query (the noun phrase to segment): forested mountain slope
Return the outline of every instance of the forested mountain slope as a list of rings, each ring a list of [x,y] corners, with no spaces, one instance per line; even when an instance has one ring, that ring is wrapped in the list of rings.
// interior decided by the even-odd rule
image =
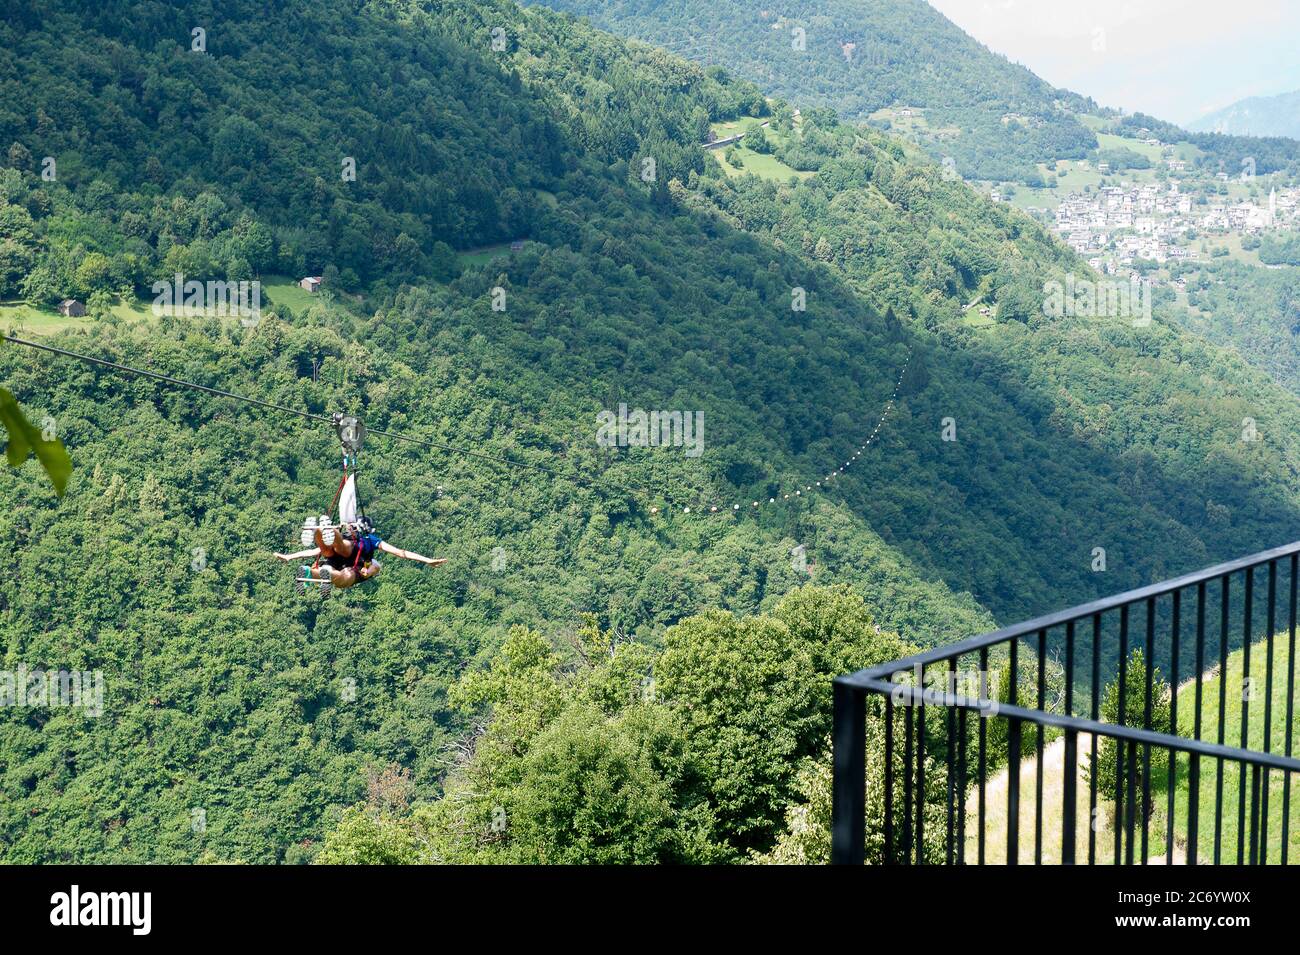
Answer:
[[[529,0],[589,18],[600,27],[662,46],[696,62],[722,65],[759,84],[765,91],[804,106],[830,106],[847,119],[864,120],[888,106],[917,111],[902,121],[936,158],[951,156],[962,176],[991,180],[1036,180],[1035,163],[1057,158],[1081,158],[1098,144],[1093,133],[1069,112],[1096,108],[1088,100],[1051,86],[1025,68],[984,47],[923,0],[821,0],[792,7],[735,0],[666,0],[649,3],[631,0]]]
[[[128,327],[109,319],[56,337],[60,344],[296,407],[357,410],[372,425],[553,468],[554,476],[372,439],[362,458],[369,509],[393,543],[452,559],[437,571],[394,565],[372,586],[326,602],[298,596],[268,552],[288,546],[303,515],[324,509],[338,475],[331,435],[239,405],[0,346],[0,377],[30,409],[51,415],[77,466],[67,497],[57,502],[31,466],[2,476],[3,540],[17,569],[0,583],[0,641],[7,667],[102,669],[107,686],[103,717],[68,709],[0,710],[0,852],[6,860],[305,860],[334,816],[390,764],[407,768],[415,795],[433,797],[471,720],[446,695],[462,670],[488,663],[512,624],[531,624],[564,648],[584,612],[623,642],[656,646],[668,627],[709,607],[758,616],[807,577],[850,584],[866,600],[846,647],[869,620],[915,644],[941,640],[1258,547],[1300,530],[1293,444],[1300,420],[1294,399],[1201,341],[1168,329],[1031,320],[1032,289],[1078,263],[1024,217],[986,203],[896,142],[811,113],[792,161],[817,174],[796,186],[725,176],[696,145],[710,122],[766,108],[758,89],[550,13],[503,3],[287,3],[272,18],[255,2],[186,8],[120,0],[86,15],[72,2],[6,7],[0,141],[9,145],[0,184],[5,297],[147,293],[154,280],[327,272],[335,295],[298,311],[274,303],[254,328],[181,317]],[[595,444],[597,413],[620,405],[703,413],[703,455],[668,447],[606,451]],[[960,304],[979,288],[1009,316],[996,346],[960,328]],[[477,265],[454,251],[508,238],[529,240],[510,258]],[[905,367],[898,403],[874,442],[856,460]],[[1265,445],[1240,444],[1240,419],[1267,421]],[[1096,546],[1110,552],[1107,572],[1092,571]],[[45,156],[57,159],[57,180],[39,178]],[[852,459],[828,489],[813,484]],[[201,24],[207,52],[191,50]]]
[[[1283,268],[1266,269],[1230,262],[1210,266],[1189,264],[1175,273],[1185,282],[1189,307],[1185,312],[1188,326],[1207,339],[1235,348],[1245,359],[1263,370],[1292,392],[1300,394],[1300,297],[1300,258]],[[1282,250],[1291,247],[1293,256],[1300,254],[1300,241],[1282,242],[1266,239],[1260,251],[1263,258],[1273,247]]]

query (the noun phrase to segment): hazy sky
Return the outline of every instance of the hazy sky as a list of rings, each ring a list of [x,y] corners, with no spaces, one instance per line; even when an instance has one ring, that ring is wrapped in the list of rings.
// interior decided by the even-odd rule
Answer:
[[[1176,123],[1189,123],[1208,112],[1247,96],[1276,94],[1300,88],[1300,0],[995,0],[930,0],[931,4],[982,43],[1029,68],[1053,84],[1092,97],[1103,105],[1145,112]]]

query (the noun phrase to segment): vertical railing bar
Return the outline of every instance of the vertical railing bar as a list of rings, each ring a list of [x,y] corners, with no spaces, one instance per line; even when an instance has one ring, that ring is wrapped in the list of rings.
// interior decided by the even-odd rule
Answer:
[[[1066,630],[1065,660],[1064,667],[1065,676],[1064,705],[1065,715],[1073,717],[1074,685],[1075,627],[1075,621],[1071,620],[1067,623]]]
[[[1203,685],[1207,586],[1205,581],[1200,581],[1197,587],[1194,716],[1193,738],[1200,741],[1202,733]],[[1189,773],[1189,786],[1191,790],[1189,797],[1189,865],[1195,865],[1197,826],[1199,819],[1199,757],[1193,753]]]
[[[1067,728],[1064,743],[1063,822],[1062,865],[1071,865],[1075,863],[1076,820],[1077,812],[1076,798],[1077,776],[1077,730]]]
[[[1268,807],[1269,771],[1267,767],[1263,767],[1256,765],[1260,786],[1260,791],[1258,796],[1260,817],[1258,842],[1259,846],[1258,855],[1258,865],[1268,865],[1267,839],[1268,835]]]
[[[1172,596],[1171,648],[1170,655],[1170,735],[1178,736],[1177,706],[1179,678],[1181,627],[1181,590],[1175,590]],[[1177,753],[1169,749],[1167,767],[1166,847],[1166,865],[1173,865],[1175,796],[1177,776]]]
[[[1034,865],[1042,865],[1043,791],[1044,738],[1044,725],[1035,724],[1035,735],[1036,777],[1035,784],[1035,840]],[[1046,683],[1045,678],[1047,639],[1047,632],[1044,628],[1038,634],[1037,708],[1041,712],[1045,711],[1046,699]]]
[[[1009,807],[1008,826],[1008,865],[1018,865],[1018,846],[1021,726],[1017,720],[1008,722],[1008,803]],[[1018,706],[1018,656],[1019,638],[1012,638],[1009,647],[1009,701],[1012,706]],[[1011,747],[1014,737],[1014,749]]]
[[[1205,615],[1206,589],[1206,584],[1204,580],[1198,584],[1197,591],[1196,656],[1195,669],[1195,682],[1194,739],[1200,741],[1202,730],[1202,698],[1204,663]]]
[[[926,711],[924,693],[918,696],[915,707],[917,716],[916,745],[916,801],[915,842],[916,864],[921,866],[924,862],[924,810],[926,798],[925,779]],[[925,687],[925,667],[923,663],[917,670],[921,690]]]
[[[1143,728],[1152,729],[1152,717],[1153,676],[1155,660],[1155,598],[1148,598],[1147,603],[1147,621],[1146,626],[1144,694]],[[1149,833],[1151,813],[1150,769],[1151,765],[1151,748],[1148,744],[1143,746],[1142,779],[1141,828],[1141,864],[1146,865],[1149,854]]]
[[[1019,638],[1013,638],[1009,645],[1009,681],[1008,698],[1011,705],[1015,706],[1019,705],[1018,696],[1018,650]]]
[[[967,762],[968,758],[967,747],[968,742],[967,709],[963,707],[958,710],[959,731],[958,736],[958,800],[957,865],[965,865],[965,853],[967,772]]]
[[[1251,778],[1250,839],[1249,864],[1253,866],[1258,864],[1259,860],[1258,852],[1259,844],[1260,802],[1261,767],[1257,763],[1252,765]],[[1242,762],[1243,772],[1246,764]]]
[[[893,784],[894,766],[894,707],[892,694],[885,694],[885,751],[884,762],[885,768],[883,784],[884,792],[884,840],[883,861],[888,865],[896,862],[894,839],[894,788]]]
[[[1135,841],[1137,818],[1140,808],[1138,803],[1137,762],[1137,745],[1129,745],[1128,750],[1128,802],[1126,815],[1127,823],[1125,865],[1134,865],[1136,848]]]
[[[839,864],[862,864],[865,860],[866,763],[865,752],[865,691],[839,682],[833,684],[833,747],[832,861]]]
[[[987,767],[987,708],[982,710],[978,719],[978,797],[977,804],[978,818],[977,841],[977,864],[983,866],[985,862],[986,787]],[[986,646],[980,650],[981,683],[986,694],[994,689],[988,686],[988,650]]]
[[[1288,649],[1285,754],[1288,758],[1292,756],[1295,685],[1295,665],[1297,610],[1297,573],[1300,569],[1300,555],[1292,554],[1290,559],[1289,576]],[[1292,773],[1288,771],[1284,776],[1281,848],[1281,865],[1288,865],[1288,850],[1290,827],[1290,798]]]
[[[1250,688],[1251,682],[1250,652],[1252,632],[1255,566],[1244,569],[1245,585],[1243,611],[1243,684],[1241,690],[1241,749],[1248,749]],[[1238,865],[1244,864],[1245,859],[1246,811],[1246,765],[1243,761],[1239,766],[1238,832]]]
[[[1116,764],[1114,819],[1115,824],[1114,843],[1114,865],[1120,865],[1123,857],[1123,843],[1125,826],[1124,801],[1124,742],[1118,739],[1114,739]],[[1117,723],[1123,726],[1126,722],[1126,714],[1128,646],[1129,604],[1124,604],[1120,609],[1119,665],[1118,674],[1118,706]]]
[[[1264,710],[1264,733],[1263,748],[1265,753],[1271,753],[1272,730],[1272,705],[1274,670],[1275,637],[1274,633],[1276,621],[1275,612],[1277,573],[1277,560],[1268,561],[1266,640],[1266,688]],[[1267,865],[1267,836],[1269,809],[1268,775],[1266,770],[1263,775],[1264,787],[1261,796],[1261,815],[1260,858],[1261,864]]]
[[[1188,832],[1187,865],[1192,866],[1197,865],[1197,854],[1199,834],[1199,785],[1200,781],[1199,766],[1200,754],[1193,751],[1190,755],[1188,779],[1189,783]]]
[[[945,863],[952,866],[955,858],[955,847],[954,843],[955,823],[954,813],[955,809],[955,727],[957,707],[952,703],[950,694],[956,694],[956,658],[949,658],[945,677],[947,681],[944,692],[945,705],[946,767],[947,771],[946,804]]]
[[[904,804],[903,819],[902,862],[910,864],[912,855],[913,843],[912,816],[914,729],[914,717],[915,708],[909,700],[904,707],[904,749],[903,798]]]
[[[1225,574],[1221,579],[1222,586],[1221,599],[1221,627],[1219,649],[1219,702],[1217,742],[1221,745],[1225,743],[1227,669],[1229,630],[1230,574]],[[1217,759],[1216,776],[1214,858],[1214,865],[1221,865],[1222,835],[1222,808],[1225,768],[1223,759]]]
[[[1095,733],[1090,735],[1089,808],[1089,844],[1088,861],[1089,865],[1096,865],[1096,838],[1098,815],[1097,799],[1098,739]],[[1100,669],[1101,614],[1096,612],[1093,616],[1093,628],[1091,660],[1092,673],[1091,686],[1090,718],[1095,722],[1099,720],[1100,692]]]
[[[1008,820],[1007,843],[1007,865],[1019,865],[1018,849],[1020,770],[1020,759],[1021,725],[1019,719],[1009,719],[1008,724]]]
[[[1264,729],[1263,750],[1266,754],[1271,752],[1272,724],[1272,704],[1275,642],[1274,636],[1275,622],[1275,607],[1277,564],[1276,560],[1271,560],[1268,565],[1269,571],[1267,593],[1266,679],[1266,690],[1264,706]],[[1267,795],[1265,791],[1261,808],[1266,818],[1267,812]]]
[[[1064,711],[1066,716],[1074,716],[1073,694],[1075,643],[1075,620],[1067,622],[1066,629],[1064,671],[1065,686],[1064,693]],[[1077,801],[1077,781],[1071,782],[1077,774],[1077,732],[1075,738],[1075,757],[1076,765],[1066,784],[1070,789],[1071,796]],[[1075,834],[1074,825],[1071,824],[1070,864],[1074,863],[1074,844]],[[1067,766],[1067,774],[1072,772]]]

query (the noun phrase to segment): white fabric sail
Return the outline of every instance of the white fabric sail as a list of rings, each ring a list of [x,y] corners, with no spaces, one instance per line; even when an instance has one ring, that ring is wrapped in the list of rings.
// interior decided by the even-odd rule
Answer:
[[[355,481],[355,475],[349,475],[340,494],[338,506],[339,510],[339,524],[353,524],[357,518],[357,495]]]

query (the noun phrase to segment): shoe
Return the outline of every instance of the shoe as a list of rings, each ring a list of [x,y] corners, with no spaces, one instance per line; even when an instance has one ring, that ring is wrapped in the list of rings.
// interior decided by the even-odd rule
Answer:
[[[312,546],[314,543],[314,536],[317,524],[316,518],[312,517],[308,517],[304,522],[301,532],[301,542],[303,546]]]

